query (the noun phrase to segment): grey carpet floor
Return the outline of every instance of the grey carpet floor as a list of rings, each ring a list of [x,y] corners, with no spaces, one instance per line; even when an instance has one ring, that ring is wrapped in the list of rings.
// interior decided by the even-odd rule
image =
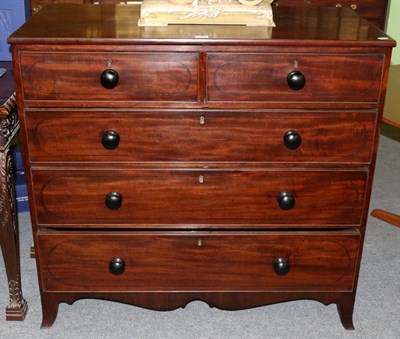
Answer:
[[[369,216],[355,308],[354,319],[355,331],[346,331],[341,325],[335,305],[325,306],[315,301],[296,301],[239,311],[223,311],[213,308],[200,301],[189,303],[186,308],[168,312],[158,312],[114,302],[94,300],[80,300],[71,305],[61,304],[57,318],[52,328],[41,331],[41,307],[34,260],[29,258],[29,250],[32,241],[29,214],[19,214],[21,239],[21,257],[23,294],[29,305],[29,311],[24,322],[5,322],[4,311],[8,301],[6,276],[3,265],[0,264],[0,338],[149,338],[153,339],[160,338],[294,338],[363,338],[396,339],[400,338],[400,229]],[[400,143],[385,137],[381,137],[376,173],[370,209],[381,208],[400,214]]]

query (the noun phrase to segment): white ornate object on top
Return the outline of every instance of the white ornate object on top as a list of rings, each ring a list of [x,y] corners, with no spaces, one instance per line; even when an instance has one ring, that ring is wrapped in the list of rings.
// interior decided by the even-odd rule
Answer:
[[[262,0],[238,0],[242,5],[249,6],[255,6],[264,1]]]
[[[140,12],[139,26],[164,26],[174,24],[230,25],[261,26],[274,26],[272,9],[270,3],[273,0],[264,0],[258,4],[250,6],[244,6],[237,0],[191,0],[191,4],[182,4],[183,1],[190,1],[188,0],[143,0]],[[248,3],[261,0],[240,0]],[[171,3],[178,1],[180,3]]]
[[[199,4],[199,0],[169,0],[170,3],[181,5],[197,5]],[[250,6],[254,6],[259,4],[260,3],[264,1],[262,0],[237,0],[243,5]],[[207,0],[207,4],[209,5],[213,3],[214,0]]]
[[[168,0],[170,2],[174,4],[181,5],[197,5],[196,1],[198,2],[198,0]]]

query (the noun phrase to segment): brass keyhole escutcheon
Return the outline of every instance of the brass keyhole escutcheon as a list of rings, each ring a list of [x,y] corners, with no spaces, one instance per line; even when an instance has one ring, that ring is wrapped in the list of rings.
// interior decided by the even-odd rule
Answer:
[[[200,116],[199,120],[199,124],[201,125],[205,125],[205,117],[204,116]]]
[[[203,175],[199,175],[198,179],[199,183],[203,184],[204,182],[204,176]]]

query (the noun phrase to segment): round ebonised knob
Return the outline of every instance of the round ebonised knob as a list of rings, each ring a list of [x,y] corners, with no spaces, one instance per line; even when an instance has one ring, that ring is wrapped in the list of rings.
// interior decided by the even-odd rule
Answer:
[[[109,131],[104,132],[102,136],[102,143],[103,147],[107,149],[112,150],[118,147],[120,141],[120,137],[118,133],[117,132],[112,130],[107,130]]]
[[[108,193],[105,199],[105,203],[106,207],[112,210],[116,210],[120,208],[122,204],[122,196],[120,193],[116,192],[112,192]]]
[[[292,150],[296,149],[301,145],[302,141],[302,139],[300,135],[297,131],[293,130],[290,130],[286,132],[283,137],[284,143],[287,148]]]
[[[119,81],[119,76],[118,72],[112,69],[107,69],[103,71],[100,77],[100,82],[103,87],[107,89],[112,89],[116,87]]]
[[[125,263],[123,259],[119,258],[115,258],[111,260],[109,264],[109,271],[114,275],[120,275],[124,273],[125,267]]]
[[[273,267],[276,274],[282,276],[288,274],[290,270],[290,264],[288,259],[284,258],[278,258],[273,261]]]
[[[288,74],[287,79],[288,86],[293,90],[298,90],[302,89],[305,85],[306,81],[304,74],[302,72],[295,70],[297,71],[293,71]]]
[[[277,199],[279,206],[282,210],[289,210],[295,207],[295,199],[293,194],[289,192],[281,192],[278,197]]]

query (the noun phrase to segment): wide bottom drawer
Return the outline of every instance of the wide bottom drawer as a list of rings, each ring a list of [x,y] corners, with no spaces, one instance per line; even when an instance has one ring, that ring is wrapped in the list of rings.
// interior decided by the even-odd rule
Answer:
[[[40,265],[43,291],[221,291],[351,291],[353,287],[360,237],[357,230],[331,232],[241,232],[237,233],[217,232],[67,232],[46,231],[38,235],[38,258]]]

